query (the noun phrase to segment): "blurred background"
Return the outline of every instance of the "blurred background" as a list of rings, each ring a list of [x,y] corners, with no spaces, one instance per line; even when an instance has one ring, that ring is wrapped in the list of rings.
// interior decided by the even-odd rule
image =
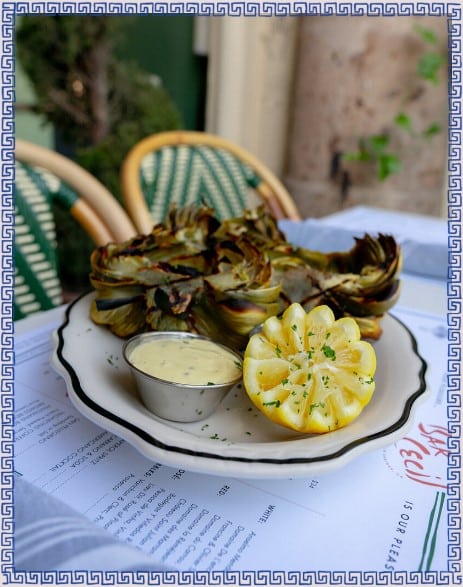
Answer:
[[[158,131],[179,128],[208,131],[230,139],[258,156],[277,174],[290,191],[303,217],[318,217],[356,205],[368,205],[438,216],[446,215],[447,121],[447,19],[443,17],[359,17],[329,16],[278,17],[203,17],[183,15],[104,16],[68,15],[19,16],[16,28],[16,136],[53,148],[77,160],[119,197],[118,172],[124,155],[139,139]]]

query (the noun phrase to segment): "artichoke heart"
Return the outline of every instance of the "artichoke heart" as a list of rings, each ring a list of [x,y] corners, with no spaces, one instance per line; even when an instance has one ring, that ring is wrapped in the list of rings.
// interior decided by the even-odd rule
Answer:
[[[244,211],[242,216],[219,222],[211,209],[203,205],[194,205],[178,208],[174,204],[169,211],[165,221],[154,226],[151,234],[138,236],[122,244],[111,243],[92,252],[90,281],[96,293],[90,314],[95,323],[108,326],[117,336],[126,337],[144,330],[182,330],[196,332],[216,339],[238,350],[245,348],[250,333],[271,316],[282,314],[290,304],[298,301],[306,311],[325,303],[332,309],[336,318],[348,316],[355,318],[365,338],[378,338],[381,334],[381,318],[397,301],[400,291],[401,251],[393,236],[380,234],[376,238],[368,234],[356,239],[351,251],[323,253],[291,245],[279,229],[276,220],[262,207]]]

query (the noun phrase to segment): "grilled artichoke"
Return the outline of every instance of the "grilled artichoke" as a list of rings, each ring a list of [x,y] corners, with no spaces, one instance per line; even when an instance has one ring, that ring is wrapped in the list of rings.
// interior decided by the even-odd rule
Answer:
[[[380,318],[397,301],[399,293],[398,275],[401,268],[401,252],[393,237],[380,234],[376,239],[368,234],[357,240],[351,251],[326,254],[294,246],[288,243],[274,220],[263,207],[245,211],[241,217],[219,222],[214,216],[212,210],[204,206],[190,206],[180,209],[172,207],[165,222],[155,226],[150,234],[136,237],[122,244],[109,244],[92,252],[90,281],[97,293],[91,307],[91,318],[95,323],[107,325],[117,336],[126,337],[145,330],[183,330],[202,333],[237,349],[245,348],[249,333],[270,316],[281,314],[292,302],[299,302],[307,311],[317,305],[326,304],[332,308],[336,317],[351,316],[357,319],[363,337],[377,338],[381,335]]]

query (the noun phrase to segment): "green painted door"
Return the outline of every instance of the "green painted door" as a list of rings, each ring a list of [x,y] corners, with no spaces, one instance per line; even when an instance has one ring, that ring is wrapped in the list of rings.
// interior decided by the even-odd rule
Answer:
[[[207,58],[193,54],[194,16],[180,15],[144,15],[131,18],[117,47],[117,53],[120,58],[135,61],[146,71],[159,77],[181,113],[184,128],[190,130],[204,130],[204,118],[206,87]]]

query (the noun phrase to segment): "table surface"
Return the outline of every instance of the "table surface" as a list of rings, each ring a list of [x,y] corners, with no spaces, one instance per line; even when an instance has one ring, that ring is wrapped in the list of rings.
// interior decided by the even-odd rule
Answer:
[[[392,446],[363,455],[338,470],[307,479],[257,480],[231,479],[172,469],[162,464],[149,462],[129,445],[87,421],[68,403],[63,382],[47,368],[51,349],[49,334],[62,320],[63,307],[15,323],[18,364],[16,369],[17,427],[25,436],[19,435],[16,468],[33,484],[69,505],[97,525],[106,529],[125,544],[138,547],[159,563],[178,570],[278,570],[343,572],[424,571],[449,572],[448,541],[451,514],[446,511],[447,425],[446,371],[447,347],[446,335],[447,289],[445,281],[403,272],[401,297],[394,311],[413,330],[420,351],[428,364],[426,379],[431,391],[430,397],[419,409],[412,427],[403,439]],[[33,406],[40,406],[48,416],[48,424],[41,421]],[[36,429],[28,434],[27,427],[35,415]],[[148,504],[158,504],[157,514]]]

